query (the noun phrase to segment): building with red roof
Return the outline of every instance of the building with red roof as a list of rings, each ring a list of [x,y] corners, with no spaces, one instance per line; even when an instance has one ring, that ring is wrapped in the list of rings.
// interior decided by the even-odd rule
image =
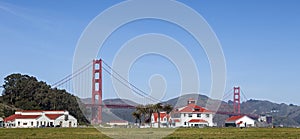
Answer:
[[[197,127],[214,126],[213,119],[214,113],[211,111],[207,109],[200,106],[196,105],[196,100],[190,98],[189,100],[188,98],[187,104],[186,106],[179,108],[178,107],[174,113],[174,115],[177,115],[178,117],[172,119],[172,126],[179,127]]]
[[[170,114],[168,114],[165,112],[160,112],[160,115],[157,114],[159,113],[152,113],[151,120],[152,127],[158,127],[159,122],[160,123],[160,127],[168,127],[168,124],[172,123],[171,122],[171,118]]]
[[[234,127],[254,127],[255,125],[255,120],[245,115],[239,115],[237,116],[232,116],[227,119],[226,118],[225,125],[227,127],[231,127],[229,126]]]
[[[20,128],[40,127],[53,127],[57,126],[62,127],[77,127],[77,119],[71,115],[70,115],[68,111],[52,111],[34,110],[24,110],[20,111],[17,111],[12,115],[4,119],[4,123],[5,127]]]

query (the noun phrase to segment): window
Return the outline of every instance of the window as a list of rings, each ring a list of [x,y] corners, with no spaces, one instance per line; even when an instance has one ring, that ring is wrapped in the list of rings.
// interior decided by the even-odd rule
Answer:
[[[184,112],[184,117],[186,117],[186,114]]]
[[[33,126],[33,122],[31,122],[31,126]]]
[[[206,114],[206,118],[209,118],[211,116],[208,114]]]
[[[68,121],[68,115],[65,115],[65,116],[64,120],[67,121]]]
[[[184,125],[186,125],[186,122],[184,122]]]
[[[201,114],[197,114],[197,117],[201,117]]]
[[[192,114],[187,115],[190,117],[192,117]]]
[[[23,125],[27,125],[27,123],[23,123]]]
[[[18,122],[18,126],[20,126],[20,122]]]

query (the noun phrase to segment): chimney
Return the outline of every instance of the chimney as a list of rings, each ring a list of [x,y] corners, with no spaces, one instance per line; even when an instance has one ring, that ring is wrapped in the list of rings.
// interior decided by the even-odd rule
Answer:
[[[188,99],[187,103],[188,105],[191,104],[196,104],[196,100],[192,98]]]

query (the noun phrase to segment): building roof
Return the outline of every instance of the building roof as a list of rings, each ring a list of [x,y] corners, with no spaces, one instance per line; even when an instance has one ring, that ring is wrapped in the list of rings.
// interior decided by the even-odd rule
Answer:
[[[201,119],[191,119],[191,120],[187,122],[191,123],[209,123],[205,120]]]
[[[56,119],[62,115],[64,115],[61,113],[66,111],[53,110],[55,111],[36,110],[20,110],[15,112],[17,114],[14,114],[4,119],[5,122],[12,121],[14,121],[16,119],[36,119],[40,117],[41,115],[42,117],[42,112],[44,112],[46,117],[47,117],[52,120]],[[57,113],[50,113],[52,112],[59,112]],[[49,113],[47,115],[47,112],[51,112]]]
[[[238,116],[232,116],[225,120],[228,122],[231,121],[236,121],[240,119],[246,115],[240,115]]]
[[[49,119],[54,120],[56,119],[62,115],[64,114],[45,114]]]
[[[12,115],[4,119],[5,122],[10,121],[14,121],[16,119],[35,119],[41,116],[42,115],[27,115],[15,114],[13,115]]]
[[[185,112],[190,113],[211,113],[212,111],[206,109],[195,104],[191,103],[186,106],[181,108],[180,108],[178,112],[183,113],[187,113]]]
[[[165,112],[160,112],[160,119],[163,119],[165,117],[170,118],[170,115]],[[158,120],[158,113],[153,113],[154,121],[155,122],[159,121]]]
[[[26,112],[24,113],[31,112],[65,112],[62,110],[18,110],[15,112]]]
[[[174,122],[178,122],[176,123],[180,122],[180,119],[174,119]]]

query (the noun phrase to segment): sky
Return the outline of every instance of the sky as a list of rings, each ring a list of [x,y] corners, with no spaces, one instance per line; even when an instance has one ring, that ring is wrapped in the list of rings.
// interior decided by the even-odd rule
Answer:
[[[300,34],[300,2],[296,0],[243,0],[229,0],[225,1],[217,0],[179,0],[183,3],[198,12],[207,22],[213,30],[221,43],[226,62],[226,87],[225,92],[231,90],[233,86],[240,86],[247,99],[268,100],[274,102],[300,105],[299,93],[300,87],[300,61]],[[51,85],[72,72],[73,58],[78,40],[87,26],[95,17],[106,9],[123,1],[111,0],[92,0],[88,1],[80,0],[75,1],[67,0],[30,0],[26,1],[20,0],[0,0],[0,83],[4,82],[3,78],[12,73],[19,73],[32,75]],[[172,37],[185,46],[195,61],[199,72],[200,84],[200,93],[208,95],[211,87],[211,80],[210,65],[204,50],[189,34],[176,25],[157,20],[147,19],[129,23],[121,27],[105,41],[98,55],[110,64],[123,43],[138,35],[145,33],[161,33]],[[163,75],[167,85],[166,94],[163,99],[174,98],[179,92],[180,79],[175,66],[167,58],[155,55],[146,55],[136,61],[132,66],[130,72],[130,82],[147,92],[151,91],[148,80],[155,75]],[[110,77],[104,73],[104,98],[111,98],[115,97]]]

